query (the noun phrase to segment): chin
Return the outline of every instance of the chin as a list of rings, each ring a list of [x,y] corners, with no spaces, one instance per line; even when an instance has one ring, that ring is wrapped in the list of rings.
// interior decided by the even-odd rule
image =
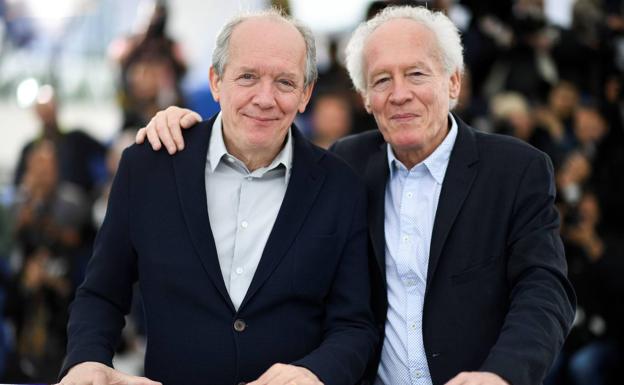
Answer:
[[[405,150],[412,149],[416,149],[422,146],[422,137],[408,133],[400,135],[402,134],[392,136],[392,143],[394,147]]]

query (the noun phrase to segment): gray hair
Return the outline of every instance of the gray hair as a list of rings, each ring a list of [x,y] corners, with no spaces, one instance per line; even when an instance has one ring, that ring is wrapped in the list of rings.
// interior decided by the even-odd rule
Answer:
[[[366,88],[365,62],[363,52],[365,44],[369,36],[380,26],[388,21],[401,18],[415,21],[430,29],[435,35],[443,66],[448,75],[458,70],[462,74],[464,69],[463,48],[458,29],[448,17],[440,12],[433,12],[423,7],[401,6],[391,6],[386,8],[369,21],[361,23],[353,34],[346,48],[346,63],[349,74],[354,86],[358,92],[365,94]]]
[[[229,45],[232,34],[236,26],[249,19],[263,17],[283,21],[295,27],[299,32],[304,40],[306,48],[306,54],[304,80],[304,87],[311,85],[316,81],[318,76],[316,58],[316,49],[314,36],[309,28],[299,21],[286,15],[280,10],[271,7],[271,9],[262,11],[241,13],[225,24],[217,36],[216,41],[216,46],[213,52],[212,59],[212,65],[217,75],[222,78],[228,59]]]

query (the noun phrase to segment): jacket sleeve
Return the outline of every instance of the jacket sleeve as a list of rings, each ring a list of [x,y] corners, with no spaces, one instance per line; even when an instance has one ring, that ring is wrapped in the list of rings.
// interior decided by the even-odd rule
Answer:
[[[480,370],[497,373],[513,385],[529,385],[540,384],[553,363],[569,332],[574,317],[576,302],[574,291],[566,276],[567,268],[563,246],[559,234],[559,215],[554,205],[555,191],[552,163],[544,154],[540,153],[527,166],[517,188],[507,244],[507,279],[510,289],[510,299],[508,311],[498,338]]]
[[[378,334],[375,328],[370,307],[370,286],[367,255],[367,235],[365,196],[363,187],[360,195],[356,198],[347,240],[340,256],[340,263],[327,299],[324,323],[324,338],[322,344],[308,355],[292,364],[308,368],[326,385],[352,385],[361,380],[366,366],[369,361],[378,342]]]
[[[112,367],[112,359],[120,338],[120,334],[125,322],[124,317],[129,311],[132,295],[132,286],[137,278],[137,257],[132,245],[129,219],[131,210],[129,199],[130,180],[129,172],[128,149],[123,154],[120,165],[112,186],[105,219],[95,241],[93,254],[89,263],[84,281],[77,291],[76,296],[71,306],[68,327],[68,339],[67,354],[60,373],[61,379],[71,367],[81,362],[96,361]]]

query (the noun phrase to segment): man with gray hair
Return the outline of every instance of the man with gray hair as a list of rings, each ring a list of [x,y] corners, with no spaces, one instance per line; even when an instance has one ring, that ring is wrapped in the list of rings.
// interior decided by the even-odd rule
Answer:
[[[347,161],[367,184],[369,237],[371,252],[372,305],[377,324],[384,339],[370,367],[369,379],[373,384],[472,385],[540,385],[571,328],[576,298],[566,275],[566,262],[559,234],[559,217],[554,205],[555,191],[552,164],[546,155],[517,139],[478,132],[450,113],[459,95],[463,68],[462,47],[457,29],[445,15],[417,7],[389,7],[355,31],[347,48],[347,66],[354,85],[361,94],[368,112],[374,115],[379,129],[339,140],[331,149]],[[136,136],[139,142],[147,136],[155,149],[163,142],[171,154],[182,147],[180,124],[185,128],[194,123],[190,110],[172,108],[159,114]]]
[[[306,27],[273,11],[236,17],[219,34],[210,72],[210,88],[222,111],[215,117],[187,133],[188,149],[174,158],[136,144],[124,152],[110,195],[106,217],[97,238],[84,283],[78,289],[68,325],[68,346],[61,385],[241,384],[258,385],[352,385],[360,380],[379,340],[370,307],[365,188],[351,169],[334,155],[310,144],[292,124],[297,112],[303,112],[309,100],[316,77],[314,38]],[[112,368],[112,359],[131,300],[133,284],[138,281],[143,299],[147,334],[144,378],[127,375]]]

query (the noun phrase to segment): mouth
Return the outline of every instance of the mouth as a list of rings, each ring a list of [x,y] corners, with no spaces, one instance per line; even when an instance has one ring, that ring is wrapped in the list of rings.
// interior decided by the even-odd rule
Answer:
[[[413,113],[400,113],[392,115],[391,115],[390,119],[396,122],[402,123],[403,122],[408,122],[418,117],[418,115]]]
[[[247,118],[264,124],[279,120],[277,119],[279,118],[273,117],[257,116],[255,115],[244,114],[245,118],[246,116]]]

